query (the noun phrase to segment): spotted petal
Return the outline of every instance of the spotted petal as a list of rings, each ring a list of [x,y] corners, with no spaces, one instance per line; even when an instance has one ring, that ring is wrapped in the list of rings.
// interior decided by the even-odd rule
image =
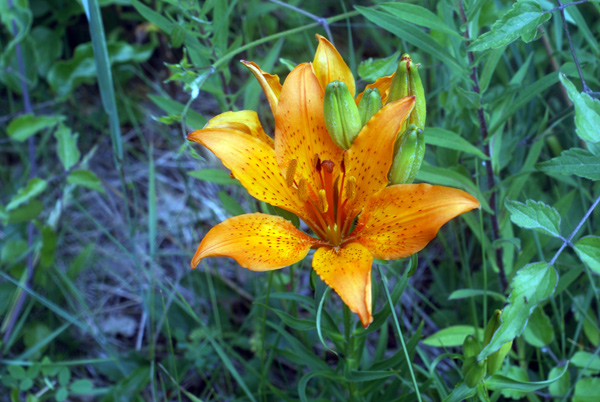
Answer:
[[[456,216],[480,206],[479,202],[473,197],[464,191],[442,186],[434,186],[427,184],[403,184],[388,187],[374,195],[369,201],[359,219],[354,234],[354,240],[368,248],[376,258],[385,260],[403,258],[411,255],[423,249],[436,235],[441,226]]]
[[[313,256],[313,267],[322,280],[335,290],[351,311],[358,314],[362,324],[365,328],[373,321],[372,310],[371,271],[373,257],[367,248],[357,243],[352,243],[340,248],[329,248],[323,247],[318,249]]]
[[[202,240],[191,262],[191,267],[195,268],[203,258],[217,256],[232,257],[243,267],[256,271],[263,271],[281,268],[302,260],[307,254],[312,244],[315,239],[296,229],[293,224],[281,217],[258,213],[253,213],[230,218],[213,227]]]
[[[342,57],[336,49],[327,39],[317,33],[316,37],[320,41],[313,61],[313,68],[323,90],[325,90],[327,84],[333,81],[341,81],[345,83],[350,93],[354,98],[355,90],[355,83],[353,75],[350,69],[344,61]]]
[[[253,74],[256,78],[261,86],[270,105],[273,115],[275,115],[282,86],[278,76],[264,72],[256,63],[249,61],[242,60],[241,63],[245,65]]]
[[[395,102],[389,103],[370,119],[360,132],[347,152],[346,159],[346,175],[356,177],[356,196],[347,204],[348,219],[353,219],[362,209],[372,195],[388,185],[388,173],[392,162],[394,145],[398,131],[414,106],[414,97],[407,97]]]
[[[366,86],[364,91],[359,94],[356,98],[356,104],[358,105],[365,91],[372,88],[377,88],[381,96],[382,103],[384,106],[387,102],[390,87],[392,79],[394,74],[378,78],[375,82]]]
[[[273,139],[266,134],[261,124],[255,111],[243,110],[245,111],[229,111],[216,116],[210,120],[204,128],[204,129],[211,128],[229,129],[239,131],[248,134],[265,142],[272,148],[274,148],[274,144]]]

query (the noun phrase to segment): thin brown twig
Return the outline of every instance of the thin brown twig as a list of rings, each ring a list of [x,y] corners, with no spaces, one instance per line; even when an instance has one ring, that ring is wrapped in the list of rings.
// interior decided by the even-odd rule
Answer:
[[[495,180],[491,162],[490,160],[485,162],[488,187],[488,191],[490,191],[490,196],[489,203],[494,214],[490,216],[492,229],[492,235],[494,242],[500,238],[499,232],[498,213],[496,203],[496,199]],[[487,140],[489,134],[487,124],[484,113],[483,107],[480,107],[477,112],[479,120],[483,151],[485,155],[489,158],[491,155],[489,142]],[[508,288],[508,283],[502,259],[502,248],[496,248],[495,256],[500,275],[500,282],[503,293]],[[473,91],[480,95],[481,91],[479,84],[474,54],[470,50],[467,54],[472,68],[471,78],[473,82]],[[464,8],[463,1],[460,0],[459,5],[461,19],[464,24],[468,23]],[[464,36],[467,40],[471,39],[468,27],[464,31]]]

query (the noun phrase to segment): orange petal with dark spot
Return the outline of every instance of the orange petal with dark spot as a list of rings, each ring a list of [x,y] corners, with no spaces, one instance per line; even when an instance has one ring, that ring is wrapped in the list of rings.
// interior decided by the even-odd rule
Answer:
[[[256,271],[263,271],[277,269],[293,264],[303,259],[309,251],[314,240],[313,238],[300,231],[290,222],[281,217],[258,213],[253,213],[230,218],[213,227],[202,240],[191,262],[191,267],[195,268],[203,258],[217,256],[232,257],[243,267]]]
[[[320,179],[311,162],[317,153],[322,161],[327,160],[337,161],[341,160],[342,150],[336,146],[330,137],[325,126],[323,111],[323,101],[324,93],[310,65],[305,63],[297,66],[287,77],[283,86],[275,118],[276,129],[275,138],[275,150],[280,167],[285,171],[291,159],[297,159],[296,178],[305,177],[315,192],[320,186],[315,187],[315,183],[320,183]]]
[[[323,90],[323,92],[328,84],[333,81],[341,81],[345,83],[350,93],[354,98],[355,92],[355,83],[353,75],[350,69],[344,61],[342,57],[336,49],[327,39],[317,33],[316,37],[319,43],[313,62],[314,71]]]
[[[377,88],[379,91],[383,105],[385,105],[387,101],[389,93],[390,86],[394,74],[378,78],[375,82],[366,86],[364,91],[359,94],[356,98],[356,104],[358,105],[365,91],[372,88]]]
[[[242,132],[227,129],[209,128],[196,131],[188,135],[187,139],[200,143],[213,152],[234,175],[253,197],[296,214],[311,226],[312,222],[311,215],[305,209],[305,204],[299,200],[296,194],[297,189],[288,187],[285,179],[278,166],[274,151],[267,143]]]
[[[273,139],[266,134],[261,124],[255,111],[244,110],[242,111],[230,111],[220,114],[210,120],[203,129],[214,128],[229,129],[239,131],[261,140],[268,144],[272,148],[274,148],[274,144]]]
[[[414,106],[414,97],[407,97],[384,106],[378,113],[373,116],[360,132],[350,148],[346,152],[345,162],[346,174],[356,178],[356,196],[348,202],[346,209],[348,213],[347,219],[353,219],[362,209],[372,195],[388,185],[388,173],[392,162],[394,145],[398,131]]]
[[[441,186],[434,186],[427,184],[402,184],[388,187],[375,194],[369,201],[359,219],[354,233],[354,240],[368,248],[375,258],[387,260],[407,257],[423,249],[436,235],[441,226],[453,218],[472,209],[479,208],[480,204],[477,199],[462,190]]]
[[[249,61],[242,60],[241,63],[245,65],[253,74],[256,78],[261,86],[270,105],[273,115],[275,115],[278,104],[278,100],[280,96],[282,86],[278,76],[264,72],[256,63]]]
[[[351,243],[341,248],[318,248],[313,257],[313,267],[322,280],[335,290],[349,308],[358,315],[365,329],[373,321],[372,310],[371,270],[373,257],[367,248],[357,243]]]

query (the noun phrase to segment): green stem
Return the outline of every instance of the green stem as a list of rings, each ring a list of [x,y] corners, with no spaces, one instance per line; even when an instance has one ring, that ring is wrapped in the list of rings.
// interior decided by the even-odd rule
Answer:
[[[346,342],[345,358],[345,362],[349,371],[355,369],[356,369],[356,362],[353,356],[354,350],[354,338],[352,332],[352,314],[348,307],[344,304],[343,308],[344,326],[344,334]],[[350,381],[348,382],[349,398],[349,402],[352,402],[356,400],[355,397],[357,394],[357,390],[356,383]]]
[[[381,277],[388,302],[390,304],[390,308],[399,337],[401,344],[409,370],[417,398],[418,402],[422,402],[421,396],[419,391],[418,384],[416,380],[410,359],[403,336],[399,321],[397,317],[390,293],[389,292],[387,279],[384,275],[380,266],[377,266]]]

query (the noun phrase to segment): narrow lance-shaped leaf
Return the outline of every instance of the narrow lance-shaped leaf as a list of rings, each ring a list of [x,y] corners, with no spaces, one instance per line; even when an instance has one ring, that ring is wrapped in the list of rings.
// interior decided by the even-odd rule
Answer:
[[[485,33],[475,40],[469,48],[470,51],[480,51],[488,49],[495,49],[507,45],[516,40],[520,36],[526,43],[538,38],[538,27],[551,17],[550,13],[544,13],[540,5],[533,1],[526,1],[515,2],[512,8],[493,24],[490,32]]]
[[[600,180],[600,155],[594,155],[588,151],[578,148],[572,148],[563,152],[560,156],[548,161],[536,164],[536,168],[543,172],[564,175],[570,175],[572,174],[592,180]]]
[[[564,87],[566,88],[568,96],[574,104],[575,110],[575,122],[577,135],[584,140],[596,143],[600,141],[600,101],[591,97],[587,93],[577,91],[575,85],[567,78],[565,74],[560,73],[559,78]]]
[[[22,204],[39,195],[46,189],[47,185],[46,181],[38,178],[34,178],[29,180],[27,184],[24,188],[19,189],[19,190],[6,207],[7,211],[13,210]]]
[[[502,323],[498,329],[494,334],[489,344],[485,346],[478,356],[478,360],[482,360],[497,350],[504,344],[510,341],[522,333],[530,316],[539,303],[552,295],[556,286],[558,279],[558,275],[555,269],[544,261],[527,265],[519,270],[511,282],[511,286],[513,290],[509,298],[509,303],[504,309],[501,317]]]
[[[577,241],[574,247],[580,259],[589,266],[592,271],[599,275],[600,275],[600,237],[596,236],[586,236]]]
[[[542,233],[551,235],[556,237],[560,237],[560,216],[556,210],[542,202],[538,202],[531,200],[527,200],[525,204],[516,201],[506,200],[505,205],[511,214],[510,218],[513,223],[523,228],[535,230]]]
[[[65,116],[60,115],[52,116],[35,116],[31,114],[24,114],[13,119],[8,126],[7,129],[8,136],[14,140],[22,142],[44,129],[52,128],[61,121],[65,120]]]

